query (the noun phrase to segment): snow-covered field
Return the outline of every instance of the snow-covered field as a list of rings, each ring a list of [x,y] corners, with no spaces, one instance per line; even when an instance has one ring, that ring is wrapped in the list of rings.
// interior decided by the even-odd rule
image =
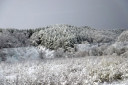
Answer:
[[[43,28],[33,29],[22,30],[12,29],[0,29],[0,85],[128,85],[128,30],[124,29],[110,30],[100,30],[91,28],[86,26],[84,27],[79,27],[68,25],[56,25],[52,26],[48,26]]]
[[[38,60],[24,61],[16,63],[17,62],[13,63],[1,62],[0,65],[0,85],[128,85],[127,79],[128,77],[128,58],[124,58],[117,56],[87,56],[89,57],[79,58],[59,58]]]

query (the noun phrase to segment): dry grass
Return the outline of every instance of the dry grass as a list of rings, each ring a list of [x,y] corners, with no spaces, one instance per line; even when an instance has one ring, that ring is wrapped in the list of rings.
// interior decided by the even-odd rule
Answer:
[[[16,63],[7,63],[1,62],[0,67],[0,85],[95,85],[104,84],[104,82],[111,83],[115,81],[121,81],[128,78],[128,59],[115,56],[110,56],[112,57],[107,56],[103,56],[99,57],[93,56],[95,57],[76,58],[67,58],[51,59],[43,60],[27,61]]]

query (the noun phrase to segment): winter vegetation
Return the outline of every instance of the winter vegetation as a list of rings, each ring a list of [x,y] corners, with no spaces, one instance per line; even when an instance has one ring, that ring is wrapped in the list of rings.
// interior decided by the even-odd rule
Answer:
[[[125,85],[127,85],[128,83],[126,79],[128,78],[128,58],[124,58],[117,56],[87,56],[89,57],[79,58],[70,58],[62,59],[64,58],[52,59],[38,60],[24,61],[17,63],[9,64],[11,63],[6,63],[2,62],[0,65],[0,85],[120,85],[118,84],[122,85],[122,83]]]
[[[123,85],[127,85],[128,83],[128,30],[124,29],[107,30],[101,29],[94,29],[87,26],[79,27],[68,25],[51,25],[53,26],[42,27],[44,28],[30,29],[21,30],[15,29],[0,29],[0,85],[114,85],[118,84]]]
[[[117,33],[113,31],[114,32],[107,30],[108,31],[100,30],[96,30],[86,26],[84,27],[77,27],[69,25],[56,25],[54,26],[50,26],[46,28],[48,29],[40,30],[39,32],[35,32],[31,37],[32,43],[34,45],[43,45],[50,49],[54,49],[63,48],[66,50],[70,50],[67,48],[73,48],[74,46],[74,44],[81,44],[85,42],[87,42],[91,44],[94,43],[106,43],[110,42],[115,41],[115,38],[121,33]]]

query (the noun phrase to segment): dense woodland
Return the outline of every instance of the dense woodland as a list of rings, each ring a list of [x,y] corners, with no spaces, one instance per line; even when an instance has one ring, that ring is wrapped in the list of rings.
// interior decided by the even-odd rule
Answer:
[[[112,55],[121,55],[127,52],[128,48],[128,42],[127,44],[128,38],[128,33],[127,29],[117,29],[111,30],[105,29],[107,30],[101,29],[94,29],[90,27],[87,26],[79,27],[68,25],[51,25],[53,26],[42,27],[44,28],[30,29],[21,30],[15,29],[0,29],[0,49],[5,48],[11,48],[24,47],[28,47],[35,46],[33,47],[43,46],[48,49],[51,50],[55,50],[59,52],[59,53],[66,52],[73,53],[78,56],[93,56]],[[81,54],[83,55],[78,55]]]
[[[35,46],[42,45],[47,47],[48,48],[53,49],[64,48],[66,50],[67,47],[74,47],[74,44],[82,44],[87,43],[91,44],[102,43],[112,43],[116,41],[118,37],[122,32],[126,30],[127,29],[122,29],[108,30],[94,29],[90,27],[86,26],[82,27],[78,27],[69,25],[52,25],[54,26],[49,26],[41,28],[33,29],[20,30],[16,29],[0,29],[0,48],[11,48],[18,47],[31,46],[31,45]]]

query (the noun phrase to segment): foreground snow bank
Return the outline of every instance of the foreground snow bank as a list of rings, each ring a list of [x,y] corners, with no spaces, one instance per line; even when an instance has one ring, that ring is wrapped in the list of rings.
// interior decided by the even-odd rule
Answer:
[[[89,57],[81,58],[69,58],[61,59],[63,58],[55,59],[51,59],[37,60],[25,61],[18,63],[9,64],[4,62],[0,63],[0,85],[127,85],[128,83],[126,80],[128,79],[128,58],[124,58],[117,56],[96,56],[87,56]],[[122,82],[125,81],[127,82]]]

